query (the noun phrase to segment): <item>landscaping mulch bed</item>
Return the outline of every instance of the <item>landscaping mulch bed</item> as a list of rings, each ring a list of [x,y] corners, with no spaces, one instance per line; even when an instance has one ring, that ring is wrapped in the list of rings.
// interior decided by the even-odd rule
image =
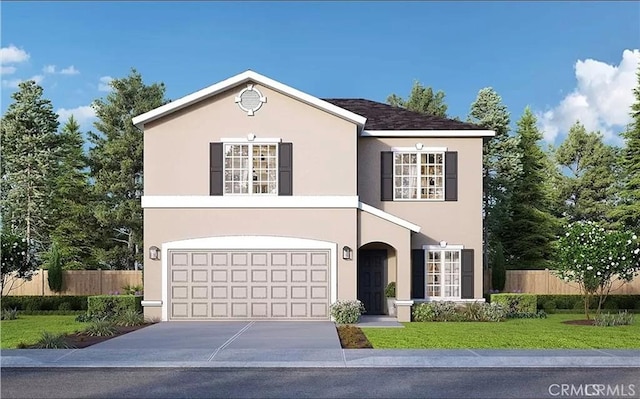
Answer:
[[[144,325],[126,327],[120,326],[116,326],[116,334],[109,336],[90,336],[84,332],[80,332],[72,334],[68,334],[64,336],[65,343],[71,348],[76,349],[85,348],[108,340],[140,329],[150,325],[153,323],[143,324]],[[35,346],[31,346],[30,348],[35,348]]]
[[[337,325],[337,331],[341,344],[342,348],[347,349],[369,349],[373,347],[361,329],[355,326],[351,325]]]
[[[564,324],[575,325],[580,325],[591,326],[595,325],[595,321],[593,320],[579,319],[581,320],[569,320],[561,322]]]

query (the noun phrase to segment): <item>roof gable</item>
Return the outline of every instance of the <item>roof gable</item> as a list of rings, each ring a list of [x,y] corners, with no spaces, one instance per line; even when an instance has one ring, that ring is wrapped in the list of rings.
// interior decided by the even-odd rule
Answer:
[[[132,120],[133,124],[139,128],[143,128],[144,124],[158,119],[184,108],[216,95],[238,85],[248,82],[255,82],[296,99],[300,101],[358,125],[361,131],[367,119],[360,115],[283,84],[253,71],[249,70],[200,90],[135,117]]]

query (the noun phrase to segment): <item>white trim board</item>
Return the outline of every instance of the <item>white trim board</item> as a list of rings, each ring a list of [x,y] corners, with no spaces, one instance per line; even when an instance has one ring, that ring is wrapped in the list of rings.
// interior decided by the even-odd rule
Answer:
[[[379,209],[359,201],[358,209],[362,211],[366,212],[403,227],[416,232],[420,232],[421,227],[417,225],[405,220],[390,214]]]
[[[360,134],[361,137],[436,137],[445,138],[468,137],[495,137],[495,131],[489,130],[363,130]]]
[[[168,254],[170,250],[177,250],[181,249],[196,250],[235,249],[324,249],[330,251],[330,304],[337,302],[337,278],[338,244],[328,241],[276,236],[221,236],[219,237],[207,237],[162,243],[162,252],[161,256],[162,268],[162,316],[161,321],[168,321]]]
[[[365,117],[356,114],[274,80],[250,70],[241,73],[159,107],[133,118],[132,123],[137,127],[142,129],[144,124],[160,118],[222,92],[233,87],[246,82],[251,81],[258,83],[263,86],[267,87],[334,115],[351,122],[363,128],[366,121]]]

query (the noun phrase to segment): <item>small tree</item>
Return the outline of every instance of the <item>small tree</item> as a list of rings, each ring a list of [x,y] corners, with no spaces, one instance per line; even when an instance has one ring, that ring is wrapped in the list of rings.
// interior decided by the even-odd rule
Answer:
[[[501,242],[497,242],[495,250],[493,255],[492,270],[492,287],[494,290],[503,291],[505,286],[506,280],[506,272],[504,252],[502,246]]]
[[[584,298],[585,315],[589,320],[589,304],[593,295],[598,297],[597,314],[601,309],[603,304],[613,287],[616,278],[628,283],[640,272],[640,243],[636,234],[626,231],[607,231],[596,223],[589,221],[580,221],[568,225],[564,236],[560,237],[558,243],[557,275],[566,281],[578,283]]]
[[[55,292],[59,293],[63,291],[63,280],[62,259],[60,251],[57,243],[53,241],[51,248],[48,261],[48,284],[50,289]]]
[[[35,272],[37,264],[33,245],[29,245],[25,238],[11,231],[8,226],[3,225],[1,236],[1,263],[0,292],[2,296],[8,295],[11,290],[20,287],[15,285],[18,280],[27,281],[31,279]]]

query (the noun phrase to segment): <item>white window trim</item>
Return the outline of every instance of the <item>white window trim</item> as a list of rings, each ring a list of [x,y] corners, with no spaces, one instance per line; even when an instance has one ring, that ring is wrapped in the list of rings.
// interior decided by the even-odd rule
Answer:
[[[415,147],[393,147],[390,149],[394,152],[409,152],[420,153],[425,152],[429,153],[430,152],[446,152],[448,151],[448,147],[422,147],[421,149],[417,149],[417,147],[413,146]]]
[[[243,137],[237,138],[239,137],[229,138],[221,138],[220,141],[224,144],[237,144],[258,143],[260,144],[265,143],[281,143],[283,139],[279,138],[259,138],[252,134],[249,134],[248,137],[242,138]]]
[[[280,146],[276,144],[276,150],[275,158],[276,164],[275,168],[276,172],[276,180],[275,193],[253,193],[253,180],[251,179],[253,175],[253,145],[274,144],[274,142],[262,142],[254,140],[250,141],[222,141],[223,149],[223,196],[234,197],[245,197],[249,196],[270,197],[278,196],[279,188],[279,178],[278,174],[279,168],[279,154]],[[249,146],[248,155],[249,153],[249,160],[248,164],[250,165],[249,172],[250,179],[248,182],[249,186],[248,193],[226,193],[226,185],[227,181],[224,178],[226,174],[226,157],[225,146],[227,145],[245,145]]]
[[[425,261],[424,265],[425,271],[425,278],[424,282],[425,290],[425,296],[424,301],[426,302],[445,301],[462,302],[466,301],[461,298],[462,292],[462,255],[461,251],[464,249],[464,245],[448,244],[446,246],[434,245],[423,245],[423,249],[425,252]],[[428,251],[458,251],[459,253],[460,264],[459,273],[459,290],[460,296],[452,297],[450,296],[446,297],[442,296],[436,297],[427,297],[427,279],[428,269],[427,271],[428,255]],[[444,278],[440,284],[441,292],[443,292],[444,282]],[[441,256],[441,260],[444,260],[444,256]]]
[[[248,250],[255,249],[325,249],[330,251],[330,304],[337,302],[337,277],[338,247],[337,243],[326,241],[290,237],[268,236],[222,236],[218,237],[209,237],[176,241],[163,243],[161,256],[162,268],[162,287],[161,300],[162,312],[161,321],[168,321],[168,251],[181,249],[188,250],[244,249]],[[157,306],[158,300],[146,300],[153,306]]]
[[[446,194],[446,182],[445,157],[446,147],[438,147],[436,151],[431,151],[427,149],[417,150],[414,148],[409,147],[408,150],[393,151],[393,201],[402,202],[444,202]],[[396,178],[396,172],[395,155],[398,154],[417,154],[418,156],[423,153],[442,153],[443,160],[442,165],[443,170],[442,179],[442,192],[443,194],[441,199],[431,198],[420,198],[421,192],[421,186],[420,186],[422,175],[418,174],[418,180],[417,193],[418,198],[413,199],[409,198],[396,198],[396,188],[395,184]],[[420,162],[417,163],[418,171],[420,171]]]

